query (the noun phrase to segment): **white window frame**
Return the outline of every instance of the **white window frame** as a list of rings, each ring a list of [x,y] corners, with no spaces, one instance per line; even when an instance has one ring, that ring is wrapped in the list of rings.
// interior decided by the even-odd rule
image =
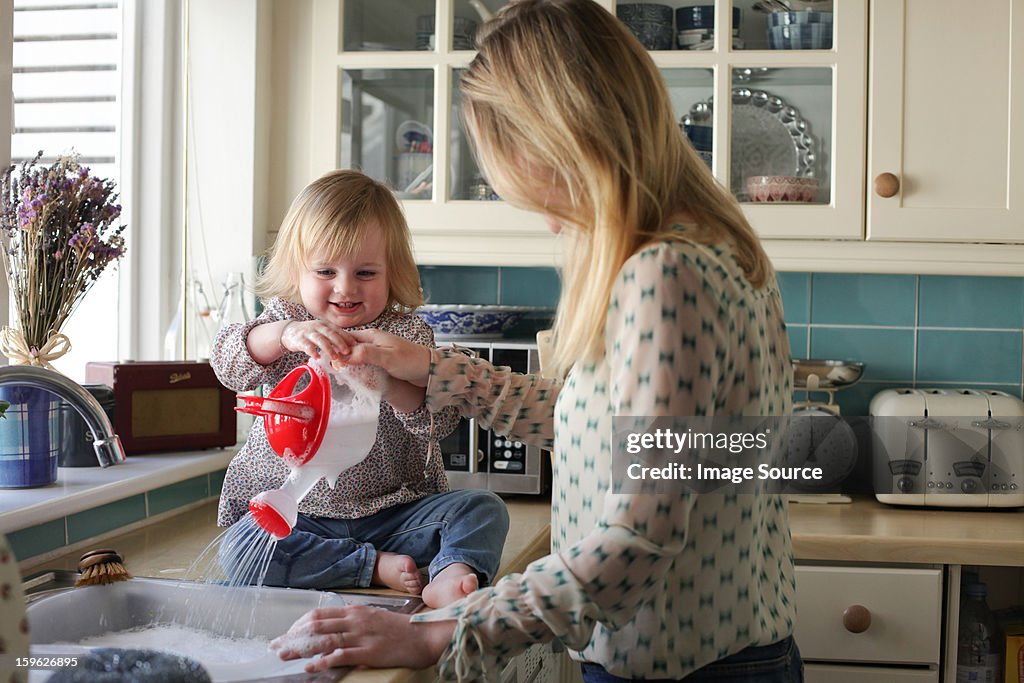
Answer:
[[[180,298],[184,223],[183,198],[184,177],[183,50],[182,27],[186,1],[202,16],[189,35],[207,54],[216,53],[218,59],[192,65],[192,69],[229,67],[235,80],[240,73],[244,81],[243,97],[227,92],[208,79],[199,92],[191,92],[202,124],[200,148],[211,138],[227,142],[227,152],[216,158],[207,153],[196,173],[205,186],[189,193],[190,215],[198,210],[208,216],[207,232],[215,241],[207,250],[219,259],[208,288],[211,292],[228,272],[244,272],[251,279],[254,267],[253,255],[262,251],[266,237],[267,141],[269,137],[269,56],[261,48],[267,45],[273,5],[265,0],[123,0],[121,163],[122,219],[129,248],[118,264],[121,326],[116,344],[118,360],[153,360],[162,358],[164,337]],[[0,138],[0,162],[10,164],[13,0],[0,0]],[[7,320],[10,312],[5,277],[0,282],[0,320]],[[235,174],[234,186],[216,198],[226,164]],[[202,196],[206,208],[194,206],[195,196]],[[230,225],[225,225],[221,216],[236,215]]]

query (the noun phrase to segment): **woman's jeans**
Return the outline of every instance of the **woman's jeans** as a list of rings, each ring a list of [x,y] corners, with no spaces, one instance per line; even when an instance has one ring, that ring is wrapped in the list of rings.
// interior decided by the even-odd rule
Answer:
[[[802,661],[794,639],[790,637],[770,645],[749,647],[735,654],[712,663],[679,680],[689,683],[801,683],[804,679]],[[669,679],[626,679],[609,674],[599,664],[582,663],[584,683],[628,683],[634,680],[646,680],[650,683],[661,681],[668,683]]]
[[[291,534],[277,542],[263,585],[318,589],[369,586],[379,551],[412,556],[418,567],[428,567],[430,579],[451,563],[464,563],[477,572],[482,586],[494,581],[509,526],[508,512],[503,501],[490,491],[459,490],[434,494],[418,501],[391,507],[370,516],[350,520],[310,517],[300,514]],[[253,522],[246,516],[230,527],[220,547],[220,562],[231,582],[249,583],[256,579],[246,568],[246,536],[252,536]]]

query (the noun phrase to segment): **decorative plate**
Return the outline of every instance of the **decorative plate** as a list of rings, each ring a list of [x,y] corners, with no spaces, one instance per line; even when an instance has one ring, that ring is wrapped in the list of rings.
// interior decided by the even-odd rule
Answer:
[[[732,117],[733,135],[731,144],[730,187],[741,199],[745,199],[745,179],[750,176],[778,175],[783,176],[813,177],[815,173],[816,151],[817,143],[809,131],[809,123],[802,118],[797,110],[779,97],[762,90],[754,90],[744,87],[735,87],[732,91]],[[681,121],[685,125],[711,125],[713,106],[712,97],[707,100],[695,103]]]

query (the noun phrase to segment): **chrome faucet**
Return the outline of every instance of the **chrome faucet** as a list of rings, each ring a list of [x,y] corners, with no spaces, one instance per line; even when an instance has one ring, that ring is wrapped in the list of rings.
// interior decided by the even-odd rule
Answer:
[[[97,400],[79,384],[56,371],[28,365],[0,366],[0,385],[24,385],[46,390],[70,403],[82,417],[92,433],[94,439],[93,444],[99,465],[105,467],[123,462],[126,456],[119,438],[114,432],[110,421]]]

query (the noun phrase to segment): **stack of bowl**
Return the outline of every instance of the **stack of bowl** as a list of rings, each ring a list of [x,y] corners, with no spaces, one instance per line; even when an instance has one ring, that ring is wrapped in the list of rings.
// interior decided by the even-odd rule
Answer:
[[[686,6],[678,8],[675,13],[677,33],[677,44],[679,49],[692,50],[704,50],[713,48],[715,19],[715,5],[699,5],[697,6]],[[740,12],[739,7],[732,7],[732,32],[734,49],[742,49],[742,43],[738,37],[739,32]]]
[[[648,3],[627,3],[616,5],[616,15],[648,50],[668,50],[673,48],[673,9],[668,5]]]
[[[768,30],[768,40],[770,49],[832,49],[833,13],[824,11],[804,10],[802,11],[782,11],[769,13]]]

